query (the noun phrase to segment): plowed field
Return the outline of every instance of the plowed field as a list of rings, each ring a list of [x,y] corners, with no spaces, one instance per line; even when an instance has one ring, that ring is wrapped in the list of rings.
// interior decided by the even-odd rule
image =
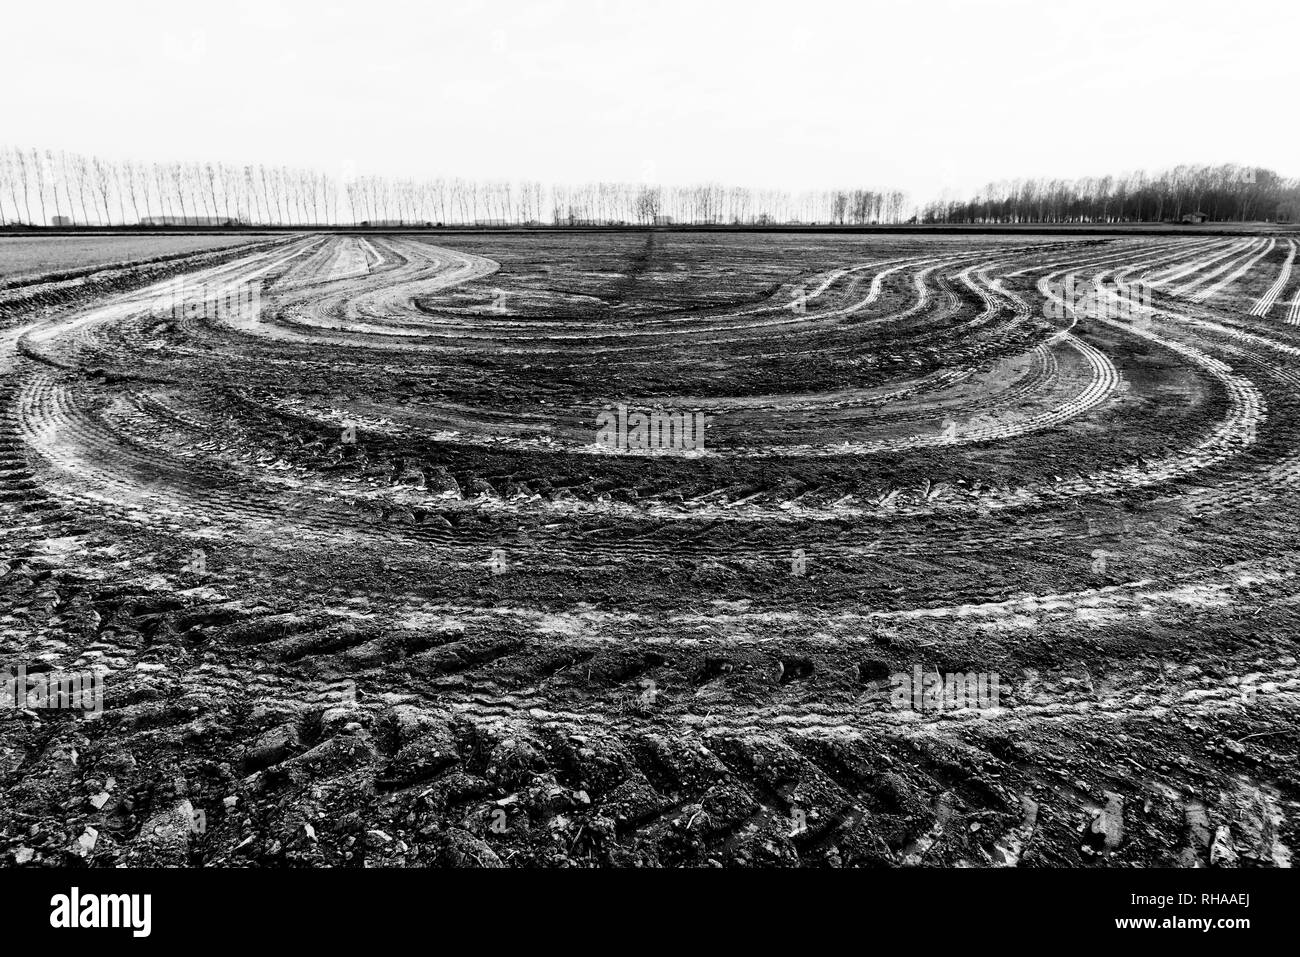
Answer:
[[[90,671],[103,677],[103,711],[0,709],[0,822],[5,860],[24,864],[666,866],[1286,866],[1297,840],[1300,593],[1300,279],[1294,238],[717,235],[668,233],[263,237],[248,246],[0,289],[0,656],[29,676]],[[704,416],[702,448],[601,444],[596,417],[617,408]],[[976,674],[998,694],[972,708],[899,697],[900,680]]]

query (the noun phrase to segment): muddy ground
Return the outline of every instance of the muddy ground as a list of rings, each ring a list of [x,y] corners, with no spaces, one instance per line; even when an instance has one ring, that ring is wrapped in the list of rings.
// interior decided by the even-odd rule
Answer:
[[[7,864],[294,866],[1287,866],[1297,839],[1297,478],[1300,474],[1300,311],[1288,237],[841,237],[651,233],[437,237],[292,236],[69,276],[35,277],[0,292],[0,661],[36,689],[47,676],[89,675],[102,686],[102,709],[0,708],[0,849]],[[705,415],[704,448],[606,449],[598,443],[597,415],[619,407]],[[932,674],[983,689],[964,701],[899,690]]]

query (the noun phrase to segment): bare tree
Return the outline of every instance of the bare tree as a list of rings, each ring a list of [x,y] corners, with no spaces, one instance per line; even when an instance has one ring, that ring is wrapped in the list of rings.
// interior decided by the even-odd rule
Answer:
[[[268,207],[270,202],[270,197],[274,197],[277,223],[284,224],[285,220],[281,197],[281,184],[277,173],[273,169],[269,176],[265,167],[261,168],[264,189],[267,189],[268,201]]]
[[[136,165],[133,161],[127,160],[122,165],[123,180],[130,198],[134,219],[137,224],[141,221],[138,198],[138,182],[139,178]]]
[[[3,192],[7,189],[13,198],[14,216],[15,221],[18,216],[17,197],[14,191],[15,185],[15,178],[11,155],[6,151],[0,151],[0,226],[7,225],[9,221],[4,213]]]
[[[207,163],[202,168],[203,182],[206,182],[208,195],[211,200],[212,216],[215,221],[219,216],[219,208],[216,196],[216,171],[212,163]]]
[[[125,208],[126,194],[126,189],[124,185],[125,173],[124,165],[119,162],[108,163],[113,180],[119,208],[119,218],[124,225],[127,221]]]
[[[29,159],[41,216],[42,225],[49,226],[46,202],[47,182],[46,170],[39,151],[33,148],[29,152]]]
[[[23,150],[16,150],[15,154],[17,175],[22,187],[27,224],[34,225],[30,204],[30,190],[33,173],[29,167],[29,160]]]
[[[244,179],[246,188],[248,192],[252,197],[254,205],[254,210],[257,222],[265,222],[269,216],[269,212],[264,219],[262,208],[262,202],[257,190],[258,177],[254,174],[254,168],[250,165],[244,166]]]
[[[58,191],[61,179],[53,151],[46,150],[44,156],[44,165],[48,175],[47,180],[52,198],[56,220],[62,219],[62,208],[60,203]]]
[[[175,193],[181,213],[181,222],[185,223],[188,219],[188,215],[185,202],[185,195],[188,190],[187,186],[188,172],[184,164],[176,162],[170,165],[168,170],[173,189]]]
[[[94,189],[102,203],[105,225],[111,225],[111,213],[110,202],[111,178],[112,174],[108,164],[96,157],[92,161],[94,173]]]

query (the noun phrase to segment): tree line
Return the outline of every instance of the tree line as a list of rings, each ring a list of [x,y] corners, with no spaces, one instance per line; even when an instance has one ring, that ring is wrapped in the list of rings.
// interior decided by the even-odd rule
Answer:
[[[1077,179],[1024,179],[989,184],[970,198],[961,200],[948,197],[923,205],[920,214],[922,223],[1109,223],[1179,221],[1185,216],[1201,214],[1213,221],[1300,222],[1300,179],[1284,177],[1269,169],[1228,164],[1219,166],[1183,165],[1151,175],[1142,170],[1131,174]]]
[[[76,153],[0,148],[0,225],[240,224],[258,226],[317,225],[646,225],[663,224],[716,225],[960,223],[1118,223],[1178,220],[1196,212],[1213,221],[1300,221],[1300,181],[1260,167],[1183,165],[1167,171],[1076,179],[1027,179],[991,183],[968,199],[945,197],[912,210],[903,191],[860,189],[802,191],[761,190],[710,183],[682,187],[616,181],[554,186],[535,181],[477,180],[444,177],[422,180],[369,176],[337,178],[310,169],[218,163],[112,161]]]
[[[13,148],[0,150],[0,225],[239,224],[262,226],[383,224],[512,225],[650,225],[666,223],[730,225],[793,223],[861,225],[904,221],[908,199],[904,192],[857,189],[792,192],[707,184],[680,186],[609,182],[549,186],[537,181],[473,180],[455,177],[420,180],[372,176],[337,178],[309,169],[199,162],[150,163],[108,160],[74,153]]]

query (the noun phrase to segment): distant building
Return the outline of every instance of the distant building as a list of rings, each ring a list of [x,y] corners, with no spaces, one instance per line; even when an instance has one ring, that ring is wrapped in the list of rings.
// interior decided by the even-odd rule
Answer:
[[[1184,214],[1181,219],[1181,223],[1192,224],[1200,224],[1208,221],[1209,216],[1202,212],[1198,211]]]
[[[51,221],[51,225],[55,227],[71,227],[75,225],[74,221],[70,217],[59,215],[55,215]]]
[[[673,217],[668,215],[656,215],[654,218],[654,225],[659,226],[669,226],[673,225],[674,221]]]
[[[503,227],[509,225],[508,220],[498,218],[496,219],[475,219],[473,225],[477,227]]]

